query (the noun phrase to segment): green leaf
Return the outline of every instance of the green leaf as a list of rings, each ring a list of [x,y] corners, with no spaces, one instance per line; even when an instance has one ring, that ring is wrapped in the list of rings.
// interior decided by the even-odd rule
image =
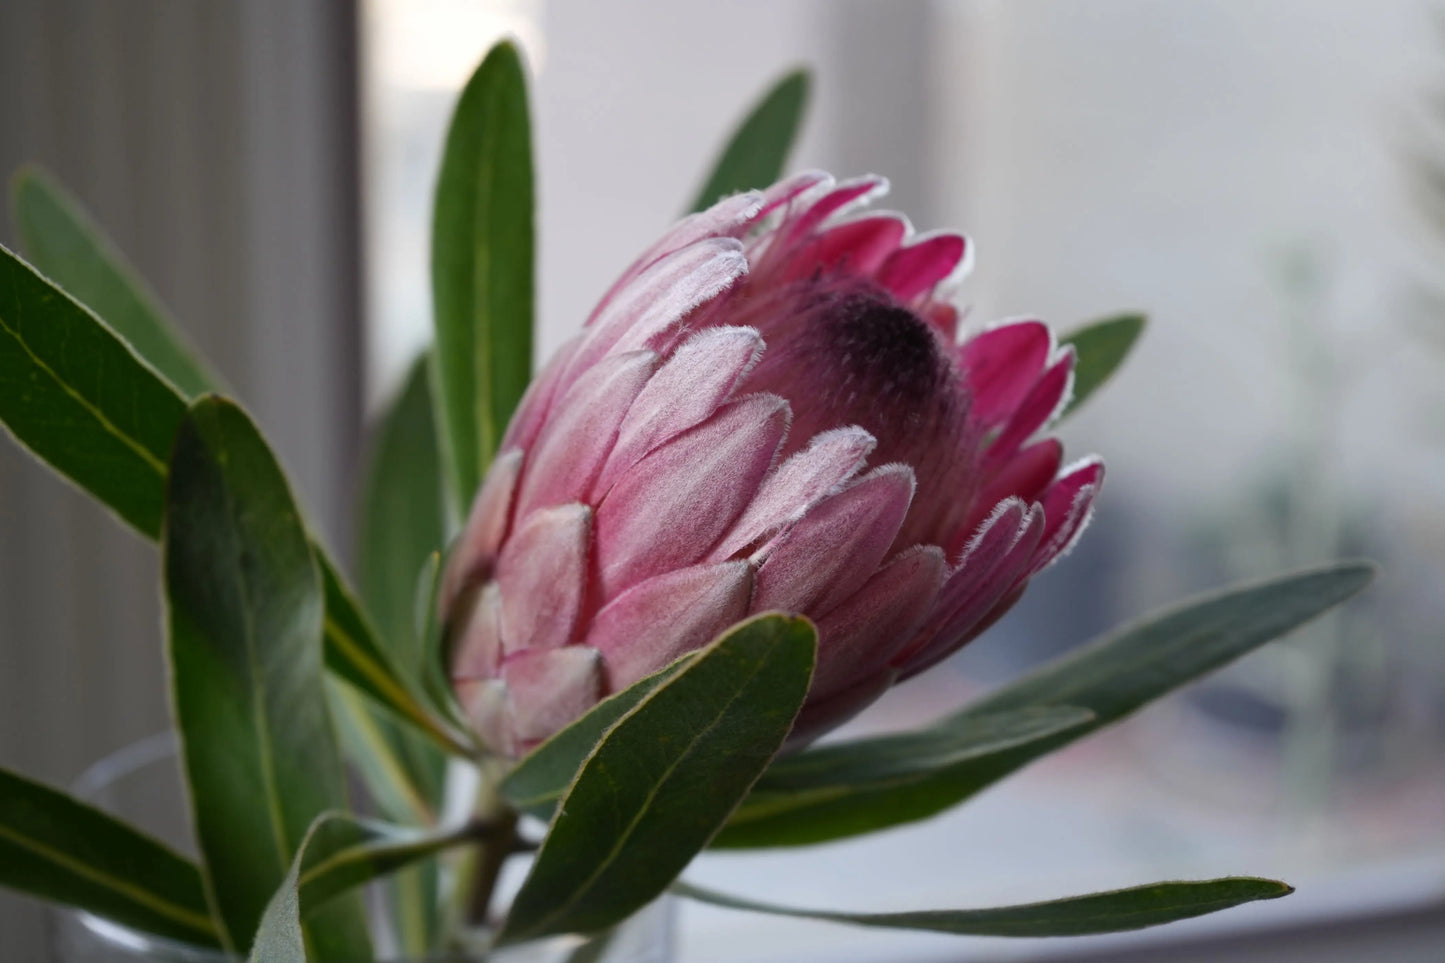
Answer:
[[[0,885],[54,902],[72,906],[141,931],[209,947],[219,946],[215,924],[211,919],[200,872],[194,864],[157,841],[106,814],[56,790],[0,768]]]
[[[697,654],[678,674],[656,689],[613,725],[583,764],[556,813],[527,878],[515,898],[498,941],[510,943],[561,932],[595,933],[619,922],[661,894],[717,830],[782,745],[808,690],[815,657],[817,632],[806,619],[770,613],[738,624]]]
[[[308,845],[301,857],[300,892],[303,915],[309,915],[331,899],[362,884],[455,846],[475,842],[484,832],[484,827],[476,825],[426,830],[355,818],[343,813],[330,813],[319,817]]]
[[[1073,394],[1063,414],[1070,414],[1110,378],[1122,364],[1146,326],[1146,316],[1139,314],[1126,314],[1092,323],[1063,336],[1061,345],[1072,345],[1076,352]]]
[[[768,187],[781,176],[799,130],[809,94],[810,76],[806,70],[798,69],[781,78],[753,108],[733,133],[691,208],[694,212],[706,209],[722,197],[743,191]]]
[[[1140,929],[1198,916],[1256,901],[1280,898],[1293,892],[1292,887],[1278,881],[1249,877],[1231,877],[1205,881],[1165,882],[1042,902],[987,909],[872,913],[835,912],[783,907],[723,894],[681,883],[673,889],[684,896],[728,908],[871,927],[917,930],[963,935],[1015,937],[1045,937],[1078,936]]]
[[[425,355],[414,364],[403,389],[380,424],[365,486],[359,544],[360,587],[379,631],[377,635],[399,673],[410,682],[412,691],[420,691],[425,659],[422,636],[415,619],[417,574],[444,543],[444,505],[428,379],[428,362]],[[433,810],[442,794],[446,756],[435,744],[372,707],[364,707],[376,717],[370,726],[395,758],[410,787],[373,787],[373,794],[396,793],[419,797]],[[389,770],[373,770],[371,776],[380,775]],[[398,812],[387,812],[393,818],[402,818]],[[372,754],[379,749],[372,740]]]
[[[534,258],[533,182],[526,80],[520,55],[515,45],[505,41],[492,48],[462,92],[449,126],[435,195],[431,266],[436,332],[435,386],[442,425],[441,452],[459,515],[471,499],[531,376]]]
[[[817,805],[865,791],[902,790],[941,771],[967,763],[976,766],[1025,745],[1088,726],[1096,718],[1090,710],[1069,706],[1035,706],[964,719],[951,726],[937,726],[915,732],[828,745],[780,760],[770,767],[729,821],[727,832],[734,836],[745,832],[746,823],[756,820],[774,821],[792,810],[808,811]]]
[[[581,766],[607,731],[660,685],[674,677],[694,657],[690,653],[654,674],[643,678],[626,689],[603,700],[582,716],[558,732],[527,755],[509,772],[500,785],[501,794],[517,809],[540,819],[550,819],[557,804],[574,780]]]
[[[87,310],[6,249],[0,247],[0,419],[21,444],[144,533],[153,536],[159,531],[163,506],[166,463],[175,429],[184,413],[184,402],[160,377]]]
[[[345,778],[326,709],[322,670],[323,593],[310,542],[282,472],[254,425],[236,405],[206,396],[193,404],[180,425],[172,455],[162,551],[173,708],[208,893],[222,923],[222,944],[232,950],[248,945],[271,896],[280,885],[309,826],[319,813],[346,806]],[[317,928],[311,939],[352,952],[366,933],[359,913],[350,927],[340,924]]]
[[[182,393],[192,397],[218,388],[220,381],[198,360],[196,352],[186,343],[160,301],[107,236],[78,203],[52,176],[37,166],[27,166],[18,171],[12,182],[12,214],[20,240],[31,263],[100,317],[143,358]]]
[[[429,387],[428,356],[422,356],[412,366],[404,386],[380,424],[365,482],[359,541],[359,587],[381,639],[400,668],[420,671],[422,656],[415,616],[417,576],[431,555],[445,546],[445,509]]]
[[[1361,591],[1372,579],[1376,568],[1370,563],[1346,562],[1206,595],[1151,615],[1083,647],[994,692],[931,727],[938,730],[953,729],[985,717],[1035,706],[1077,706],[1094,712],[1093,722],[998,753],[960,762],[900,786],[871,788],[772,813],[740,807],[737,816],[744,820],[718,834],[714,847],[751,847],[811,844],[869,832],[932,816],[956,804],[1035,759],[1122,718],[1151,701],[1284,634]]]
[[[474,842],[486,833],[486,827],[477,823],[437,830],[423,830],[356,818],[338,811],[320,814],[308,830],[282,884],[269,901],[252,948],[251,960],[261,963],[287,963],[307,960],[302,924],[339,895],[457,845]]]
[[[326,605],[325,637],[327,668],[428,736],[439,745],[458,755],[472,755],[474,751],[470,735],[450,725],[422,701],[416,688],[401,675],[380,646],[375,632],[334,566],[318,546],[316,551],[324,586]]]
[[[186,401],[98,318],[9,251],[0,246],[0,420],[21,444],[67,479],[99,501],[142,534],[155,539],[160,533],[171,444],[186,412]],[[400,681],[339,575],[324,554],[319,554],[325,584],[328,667],[453,751],[470,753],[469,739],[436,719]]]

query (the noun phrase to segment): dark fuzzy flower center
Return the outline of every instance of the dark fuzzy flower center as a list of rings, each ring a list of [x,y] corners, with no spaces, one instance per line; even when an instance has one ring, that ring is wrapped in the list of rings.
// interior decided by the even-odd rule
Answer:
[[[946,343],[927,322],[868,279],[844,275],[817,275],[788,283],[747,286],[729,303],[718,322],[758,328],[768,345],[764,357],[748,380],[748,389],[782,394],[792,405],[793,421],[784,454],[800,450],[818,432],[847,425],[860,425],[879,441],[871,465],[902,461],[914,467],[920,488],[901,540],[938,541],[971,499],[975,448],[968,436],[968,401]]]

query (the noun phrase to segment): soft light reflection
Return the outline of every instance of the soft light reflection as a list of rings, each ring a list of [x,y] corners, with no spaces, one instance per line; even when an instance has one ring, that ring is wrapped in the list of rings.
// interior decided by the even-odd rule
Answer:
[[[366,3],[367,33],[370,64],[375,82],[411,89],[454,92],[464,83],[484,51],[499,38],[511,35],[521,44],[533,73],[540,71],[544,55],[541,25],[542,0],[370,0]]]

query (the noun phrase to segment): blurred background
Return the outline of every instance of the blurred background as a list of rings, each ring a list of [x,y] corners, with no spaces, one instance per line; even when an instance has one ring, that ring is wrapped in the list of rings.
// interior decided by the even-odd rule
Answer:
[[[1438,0],[791,0],[611,0],[382,0],[181,4],[150,0],[5,0],[0,18],[0,167],[40,159],[83,197],[261,419],[333,543],[346,549],[364,429],[428,336],[428,211],[441,138],[457,89],[495,38],[517,36],[532,63],[539,186],[541,354],[562,343],[619,270],[683,209],[731,123],[781,72],[803,63],[815,69],[814,97],[794,166],[890,176],[890,198],[919,228],[960,227],[977,241],[977,270],[959,293],[972,322],[1035,314],[1063,329],[1123,310],[1146,310],[1151,326],[1124,371],[1064,429],[1072,452],[1104,454],[1110,471],[1094,526],[1073,555],[1040,578],[1013,614],[947,665],[893,693],[843,733],[903,727],[938,716],[980,691],[1125,620],[1191,592],[1349,554],[1379,558],[1387,574],[1365,599],[1116,728],[1024,772],[949,815],[860,841],[766,855],[704,857],[689,878],[802,905],[872,909],[990,905],[1167,878],[1249,873],[1287,878],[1297,895],[1159,931],[1062,943],[902,935],[683,907],[677,921],[682,962],[1073,960],[1437,960],[1445,938],[1445,421],[1445,5]],[[6,442],[0,445],[0,763],[64,784],[95,758],[166,725],[153,552]],[[0,931],[16,960],[44,958],[44,917],[35,904],[0,894]]]

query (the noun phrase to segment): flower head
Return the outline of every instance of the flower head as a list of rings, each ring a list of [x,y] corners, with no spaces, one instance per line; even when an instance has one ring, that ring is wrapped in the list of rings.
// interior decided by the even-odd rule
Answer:
[[[1062,447],[1053,437],[1039,437],[1068,401],[1074,358],[1040,321],[1006,322],[958,343],[958,314],[944,296],[972,259],[967,239],[951,232],[915,236],[901,215],[857,211],[887,185],[875,176],[837,184],[824,173],[805,173],[758,192],[734,196],[678,223],[628,268],[595,309],[582,332],[551,360],[522,400],[448,564],[441,601],[451,627],[451,674],[458,699],[484,741],[504,755],[522,753],[610,694],[665,666],[751,613],[780,609],[809,615],[820,631],[817,671],[792,739],[804,742],[848,718],[893,684],[931,666],[983,631],[1017,601],[1031,577],[1067,550],[1084,527],[1104,471],[1096,458],[1061,469]]]

